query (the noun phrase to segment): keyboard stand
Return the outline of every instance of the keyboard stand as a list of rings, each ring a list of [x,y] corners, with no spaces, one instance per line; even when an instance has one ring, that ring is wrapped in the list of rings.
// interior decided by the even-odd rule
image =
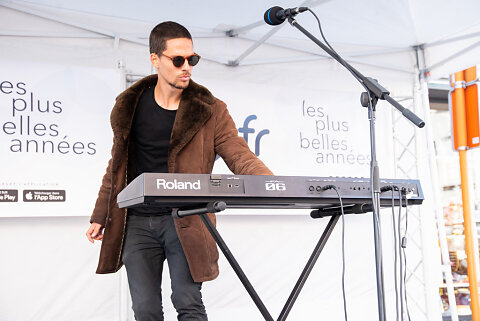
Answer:
[[[274,321],[274,320],[238,263],[207,214],[223,211],[226,207],[225,202],[209,202],[206,207],[184,210],[175,208],[172,212],[173,217],[177,218],[192,215],[200,215],[203,222],[235,272],[254,302],[266,321]],[[303,287],[319,256],[339,219],[340,214],[333,213],[325,229],[295,285],[280,314],[277,321],[284,321],[287,317]]]

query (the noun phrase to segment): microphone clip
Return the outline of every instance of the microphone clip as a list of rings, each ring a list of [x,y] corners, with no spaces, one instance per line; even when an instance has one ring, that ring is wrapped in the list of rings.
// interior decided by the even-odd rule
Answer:
[[[298,7],[294,8],[290,8],[283,10],[279,12],[279,16],[281,16],[281,19],[286,20],[284,19],[292,18],[298,14],[307,10],[308,10],[308,7]]]

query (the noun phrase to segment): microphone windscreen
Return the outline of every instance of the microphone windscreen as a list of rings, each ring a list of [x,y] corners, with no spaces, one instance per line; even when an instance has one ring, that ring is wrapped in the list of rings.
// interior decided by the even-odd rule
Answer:
[[[286,18],[281,19],[277,17],[277,13],[284,10],[282,8],[278,6],[274,6],[266,11],[264,15],[264,20],[267,24],[272,25],[278,25],[282,23],[285,19]]]

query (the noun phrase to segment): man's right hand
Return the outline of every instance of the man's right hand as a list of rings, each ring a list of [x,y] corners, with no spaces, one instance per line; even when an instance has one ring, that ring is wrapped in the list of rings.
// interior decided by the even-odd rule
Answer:
[[[91,243],[94,243],[94,240],[102,240],[103,238],[103,227],[101,224],[97,223],[92,223],[88,230],[87,229],[86,235],[88,239]]]

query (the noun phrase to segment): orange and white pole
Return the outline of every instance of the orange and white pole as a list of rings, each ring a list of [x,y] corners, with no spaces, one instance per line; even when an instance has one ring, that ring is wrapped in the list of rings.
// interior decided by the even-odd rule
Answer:
[[[458,150],[460,161],[461,184],[463,208],[465,242],[465,246],[467,257],[467,265],[472,315],[472,321],[480,321],[480,314],[477,275],[477,271],[475,259],[475,250],[473,237],[477,235],[473,233],[472,218],[470,204],[470,197],[468,177],[467,152],[468,147],[467,128],[467,119],[465,97],[465,84],[464,71],[454,73],[453,84],[455,89],[452,94],[452,113],[455,148]]]

